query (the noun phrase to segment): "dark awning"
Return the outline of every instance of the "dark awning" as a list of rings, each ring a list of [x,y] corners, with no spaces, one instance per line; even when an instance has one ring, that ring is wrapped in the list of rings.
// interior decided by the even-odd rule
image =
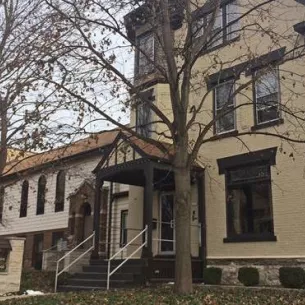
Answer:
[[[11,251],[12,249],[11,245],[9,240],[4,238],[0,238],[0,250],[7,250]]]

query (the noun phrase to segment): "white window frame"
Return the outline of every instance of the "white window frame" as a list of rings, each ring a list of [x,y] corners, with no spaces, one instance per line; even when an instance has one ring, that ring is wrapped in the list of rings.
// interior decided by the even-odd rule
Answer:
[[[277,66],[271,66],[273,67],[264,68],[259,70],[254,73],[255,79],[260,72],[261,74],[257,79],[256,78],[254,83],[255,101],[255,124],[258,125],[266,124],[267,123],[277,121],[281,118],[280,105],[281,100],[280,95],[280,82],[279,67]],[[272,93],[269,95],[273,94],[277,94],[277,99],[278,117],[274,119],[268,120],[261,122],[258,121],[259,115],[258,117],[258,112],[267,109],[274,107],[273,105],[266,105],[263,107],[259,108],[257,107],[258,103],[258,99],[266,96],[268,95],[258,97],[258,92],[257,88],[258,80],[265,74],[261,72],[264,71],[265,69],[267,73],[271,70],[273,70],[276,78],[276,84],[277,92]]]
[[[232,105],[229,106],[233,108],[232,112],[233,114],[233,120],[234,126],[232,129],[220,131],[218,129],[219,120],[216,120],[215,123],[215,134],[219,135],[234,131],[236,130],[236,112],[234,108],[235,108],[236,100],[234,95],[232,98]],[[217,101],[217,89],[224,85],[228,83],[232,83],[232,94],[234,94],[235,90],[235,81],[231,79],[223,82],[217,85],[214,89],[214,112],[213,117],[215,118],[219,110],[221,110],[221,108],[218,108]],[[227,115],[230,114],[229,112]]]

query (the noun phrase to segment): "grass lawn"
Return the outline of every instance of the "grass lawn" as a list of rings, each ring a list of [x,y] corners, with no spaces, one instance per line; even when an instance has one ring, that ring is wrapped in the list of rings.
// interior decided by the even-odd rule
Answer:
[[[214,287],[212,288],[197,286],[193,294],[188,296],[177,296],[172,291],[172,287],[166,287],[150,289],[132,290],[105,292],[94,292],[62,293],[36,297],[28,297],[28,298],[8,300],[1,302],[1,305],[93,305],[101,304],[109,305],[161,305],[165,304],[172,305],[185,305],[183,304],[196,305],[264,305],[269,304],[284,305],[296,305],[305,304],[305,291],[295,290],[265,289],[223,288]]]

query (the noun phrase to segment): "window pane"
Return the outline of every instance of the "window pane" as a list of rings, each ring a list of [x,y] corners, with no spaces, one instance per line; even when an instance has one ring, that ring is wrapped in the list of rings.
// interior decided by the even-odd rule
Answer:
[[[219,85],[215,88],[216,108],[217,110],[220,109],[225,106],[226,107],[228,107],[234,104],[234,100],[232,94],[233,96],[234,90],[234,83],[233,81],[229,81]]]
[[[213,27],[211,31],[210,38],[208,41],[208,48],[212,48],[222,43],[223,41],[223,31],[221,30],[223,27],[222,16],[222,10],[221,8],[218,12],[214,22]],[[207,27],[212,21],[212,14],[209,14],[208,18],[207,19]]]
[[[270,180],[266,181],[260,182],[245,183],[239,186],[228,186],[228,193],[227,204],[228,206],[228,223],[229,235],[254,234],[273,233],[273,220],[271,208],[271,195]]]
[[[230,3],[226,6],[226,10],[227,24],[229,24],[240,17],[239,8],[237,1],[233,1],[235,2]],[[239,36],[240,24],[239,20],[227,27],[227,40],[230,40],[235,38]]]
[[[152,72],[153,67],[153,63],[150,62],[155,60],[154,59],[154,38],[152,34],[148,34],[150,35],[143,36],[139,38],[139,43],[138,41],[139,48],[145,53],[143,54],[142,52],[138,52],[139,56],[138,61],[138,70],[139,74],[144,74]]]
[[[199,19],[194,21],[193,24],[192,28],[192,32],[194,36],[194,38],[197,38],[203,35],[204,29],[203,30],[204,25],[204,21],[203,18],[201,18]]]
[[[137,125],[136,123],[137,130],[140,134],[144,136],[149,137],[151,133],[151,129],[152,127],[150,123],[151,123],[151,109],[149,105],[146,104],[148,103],[141,102],[137,107]]]
[[[219,119],[218,119],[216,123],[216,132],[219,133],[226,131],[234,130],[235,128],[235,119],[234,110],[233,110]]]
[[[276,119],[280,117],[279,108],[279,86],[278,73],[277,69],[273,68],[264,70],[258,72],[260,76],[256,81],[255,85],[256,103],[257,123],[261,123],[271,121]]]

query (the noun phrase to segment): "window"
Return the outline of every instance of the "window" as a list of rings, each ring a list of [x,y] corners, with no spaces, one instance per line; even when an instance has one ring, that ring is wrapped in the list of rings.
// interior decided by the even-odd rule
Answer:
[[[271,188],[270,165],[262,164],[257,165],[246,166],[235,169],[228,170],[226,174],[227,194],[227,213],[228,237],[234,237],[239,236],[243,237],[248,236],[270,236],[274,234],[273,227],[272,204]]]
[[[152,125],[151,127],[152,120],[151,115],[152,117],[151,108],[148,101],[140,101],[138,105],[137,104],[136,121],[136,129],[138,133],[146,137],[150,137],[151,133]]]
[[[147,74],[152,72],[154,68],[154,60],[155,56],[154,47],[154,37],[152,33],[149,33],[138,37],[138,48],[142,51],[141,53],[138,49],[137,54],[137,71],[138,75],[140,75]]]
[[[44,214],[45,202],[46,183],[46,177],[43,175],[39,178],[38,183],[37,201],[36,214],[37,215],[39,215]]]
[[[234,82],[235,81],[231,80],[220,84],[215,87],[214,92],[214,116],[220,115],[221,117],[216,121],[215,126],[215,133],[219,134],[230,131],[235,130],[236,126],[235,121],[235,110],[234,112],[235,103],[233,93],[234,95]]]
[[[127,224],[128,210],[122,210],[121,213],[121,218],[120,235],[120,247],[124,247],[127,243],[127,235],[128,231],[127,228]]]
[[[0,187],[0,223],[2,223],[3,219],[3,215],[4,201],[5,191],[4,187]]]
[[[28,216],[27,215],[28,200],[29,182],[26,180],[25,180],[22,185],[21,195],[20,212],[20,218]]]
[[[262,70],[258,70],[255,74],[256,79],[255,84],[255,112],[256,124],[260,124],[276,120],[278,120],[280,116],[279,105],[280,98],[279,81],[279,73],[277,68],[274,67],[270,68],[270,67]]]
[[[65,172],[63,171],[59,171],[57,175],[56,184],[56,189],[55,208],[55,212],[59,212],[64,210],[65,194]]]
[[[240,15],[239,12],[239,8],[236,1],[232,1],[229,3],[221,7],[218,12],[214,22],[213,27],[209,36],[207,43],[207,49],[212,49],[217,46],[222,44],[227,41],[231,41],[239,36],[240,24],[238,19]],[[194,23],[193,30],[193,34],[195,38],[199,37],[203,35],[205,30],[212,21],[213,13],[209,13],[198,19]]]

